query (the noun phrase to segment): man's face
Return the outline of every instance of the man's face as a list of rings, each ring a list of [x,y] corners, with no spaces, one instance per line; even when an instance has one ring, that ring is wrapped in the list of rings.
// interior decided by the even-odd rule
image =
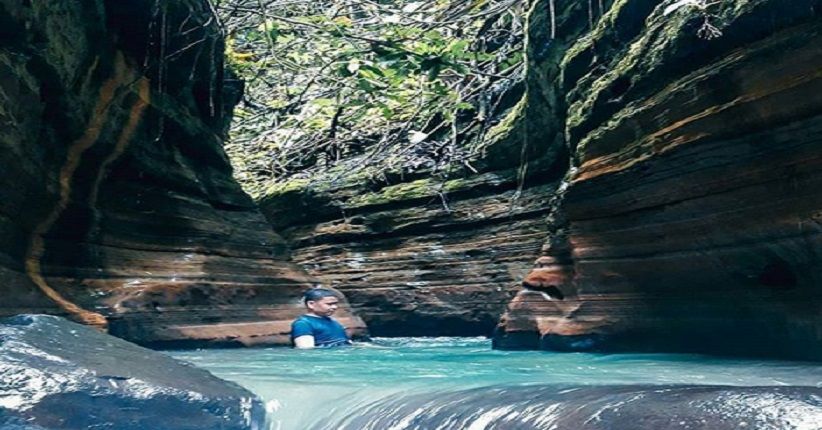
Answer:
[[[324,297],[318,300],[314,301],[308,301],[306,304],[309,309],[315,314],[321,316],[329,316],[333,315],[338,308],[339,301],[336,297],[332,297]]]

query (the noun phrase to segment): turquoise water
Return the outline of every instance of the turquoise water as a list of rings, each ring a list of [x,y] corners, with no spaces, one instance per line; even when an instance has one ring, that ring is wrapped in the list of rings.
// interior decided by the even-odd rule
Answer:
[[[730,359],[688,354],[603,354],[492,350],[489,340],[482,338],[376,338],[373,343],[328,350],[295,350],[288,348],[244,349],[217,349],[186,351],[168,351],[172,356],[208,370],[219,377],[239,383],[262,397],[266,403],[272,430],[299,430],[322,426],[327,417],[347,414],[381,399],[430,392],[447,392],[476,387],[545,384],[569,385],[676,384],[753,386],[775,386],[794,385],[822,387],[822,367],[812,363]]]

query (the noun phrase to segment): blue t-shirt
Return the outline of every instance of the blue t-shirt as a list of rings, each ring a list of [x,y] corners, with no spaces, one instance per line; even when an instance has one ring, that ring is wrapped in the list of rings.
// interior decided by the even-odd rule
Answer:
[[[315,346],[320,347],[327,347],[345,345],[350,343],[344,328],[339,322],[329,317],[318,317],[306,315],[302,315],[293,322],[291,326],[291,335],[292,343],[295,338],[306,335],[310,335],[314,337]]]

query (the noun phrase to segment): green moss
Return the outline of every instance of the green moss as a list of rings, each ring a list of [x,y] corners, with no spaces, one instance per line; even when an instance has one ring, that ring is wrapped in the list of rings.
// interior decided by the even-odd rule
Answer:
[[[596,156],[589,147],[591,142],[598,141],[596,151],[615,151],[617,143],[612,141],[610,146],[601,142],[602,131],[615,128],[620,122],[635,115],[637,110],[642,109],[644,97],[660,89],[658,83],[670,82],[683,76],[682,71],[706,66],[722,50],[735,44],[740,45],[757,36],[749,36],[750,31],[744,31],[744,24],[737,28],[736,33],[723,35],[718,41],[703,40],[698,37],[698,29],[703,19],[701,12],[696,8],[686,7],[666,15],[663,7],[656,7],[645,20],[641,32],[625,48],[615,52],[608,71],[600,76],[586,78],[577,84],[580,98],[568,108],[567,135],[577,142],[576,147],[579,158],[584,159],[588,156]],[[771,0],[734,0],[713,6],[711,22],[724,32],[742,17],[760,7],[762,16],[780,16],[768,7],[777,8],[779,3]],[[605,45],[603,41],[593,38],[593,43],[598,47]],[[622,141],[622,150],[626,150],[631,143]],[[749,17],[747,21],[752,23],[756,20]],[[622,1],[617,5],[621,6],[626,3]],[[566,62],[572,57],[566,55]]]
[[[470,181],[465,179],[457,179],[448,181],[443,184],[443,191],[448,192],[456,192],[467,188],[474,184]]]
[[[379,192],[367,193],[353,197],[347,202],[347,206],[362,206],[382,204],[394,201],[414,199],[435,195],[436,193],[435,183],[432,179],[428,178],[382,188]]]
[[[657,21],[637,40],[630,44],[624,56],[615,63],[611,65],[611,69],[599,78],[595,80],[585,92],[586,96],[569,107],[568,112],[567,126],[570,130],[581,125],[597,103],[607,96],[607,92],[618,78],[626,77],[634,81],[639,79],[655,67],[679,40],[683,28],[692,16],[685,14],[675,14],[662,21]]]
[[[598,21],[592,31],[576,41],[566,52],[560,64],[560,68],[564,69],[568,67],[571,62],[584,52],[595,48],[596,42],[608,36],[609,32],[614,31],[621,14],[625,11],[625,5],[634,0],[617,0]]]
[[[296,192],[304,193],[309,192],[331,194],[335,194],[342,190],[349,189],[362,189],[364,185],[371,181],[374,175],[369,169],[355,170],[346,170],[344,166],[336,166],[324,172],[316,175],[311,178],[294,178],[283,181],[268,183],[263,186],[248,189],[256,200],[264,200]]]
[[[270,184],[260,193],[263,199],[275,198],[282,195],[296,192],[300,192],[306,189],[309,185],[310,181],[306,179],[293,179],[285,182],[278,182]]]
[[[384,187],[380,191],[358,195],[351,198],[346,202],[346,206],[350,207],[354,207],[378,205],[402,201],[436,197],[441,193],[452,193],[466,190],[473,186],[482,183],[486,183],[496,177],[496,175],[485,174],[472,179],[454,179],[443,182],[435,178],[427,178],[405,183]]]
[[[501,121],[490,129],[487,133],[486,141],[491,145],[508,138],[512,133],[521,131],[520,128],[524,119],[524,111],[527,104],[527,96],[523,96],[521,99]]]

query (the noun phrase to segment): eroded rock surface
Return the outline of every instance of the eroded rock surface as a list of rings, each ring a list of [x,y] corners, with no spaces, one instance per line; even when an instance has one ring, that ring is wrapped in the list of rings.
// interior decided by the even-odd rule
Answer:
[[[319,179],[327,183],[293,181],[263,197],[260,208],[292,247],[293,261],[324,282],[345,292],[357,313],[367,322],[370,331],[377,336],[489,335],[529,269],[544,240],[545,220],[553,203],[552,199],[568,166],[568,153],[557,133],[551,134],[562,119],[528,113],[547,108],[551,101],[521,97],[525,82],[509,82],[502,101],[486,120],[492,125],[487,134],[481,156],[468,167],[456,169],[446,178],[423,171],[401,176],[387,167],[380,180],[363,173],[333,172]],[[527,77],[530,86],[548,77],[557,78],[558,67]]]
[[[344,292],[359,315],[364,319],[372,334],[380,336],[447,335],[490,335],[518,280],[528,272],[531,258],[538,250],[544,237],[541,223],[548,206],[541,198],[556,185],[549,184],[528,188],[516,201],[511,198],[517,192],[514,172],[490,172],[468,181],[457,180],[444,183],[449,189],[446,206],[436,191],[444,184],[425,179],[348,197],[342,197],[336,212],[325,218],[308,218],[301,223],[279,227],[292,247],[293,259],[325,283]],[[261,206],[275,221],[277,206],[282,204],[281,196]],[[338,196],[345,191],[333,191]]]
[[[206,371],[175,360],[164,354],[155,352],[58,317],[42,315],[22,315],[0,321],[0,427],[26,429],[87,429],[91,428],[140,429],[248,429],[263,429],[265,415],[262,403],[256,396],[235,384],[218,379]]]
[[[820,1],[735,0],[702,7],[694,3],[650,0],[560,2],[536,1],[528,19],[526,96],[511,108],[486,156],[475,161],[478,172],[463,171],[448,181],[393,176],[391,185],[341,187],[319,190],[300,184],[274,193],[262,203],[264,212],[292,245],[296,262],[327,283],[345,291],[377,334],[482,334],[488,321],[512,292],[517,291],[497,329],[494,344],[501,348],[689,350],[811,358],[822,358],[820,209],[821,99],[820,95]]]
[[[289,261],[285,244],[235,182],[221,145],[232,107],[241,93],[241,86],[223,71],[223,33],[207,1],[103,1],[65,2],[0,0],[0,124],[0,298],[0,314],[54,313],[103,328],[132,341],[156,345],[287,343],[290,320],[303,311],[298,296],[316,281]],[[358,334],[364,330],[363,322],[343,309],[341,321]]]
[[[719,353],[757,354],[822,359],[822,217],[822,20],[822,2],[805,0],[790,2],[762,0],[722,2],[710,9],[709,23],[723,34],[706,41],[703,16],[697,8],[685,7],[664,13],[670,2],[617,1],[590,35],[563,51],[561,79],[545,91],[563,96],[564,136],[579,168],[568,175],[569,186],[554,208],[546,242],[536,268],[525,278],[526,287],[511,303],[496,335],[496,346],[505,348],[698,350]],[[533,11],[536,17],[549,15],[546,1]]]

